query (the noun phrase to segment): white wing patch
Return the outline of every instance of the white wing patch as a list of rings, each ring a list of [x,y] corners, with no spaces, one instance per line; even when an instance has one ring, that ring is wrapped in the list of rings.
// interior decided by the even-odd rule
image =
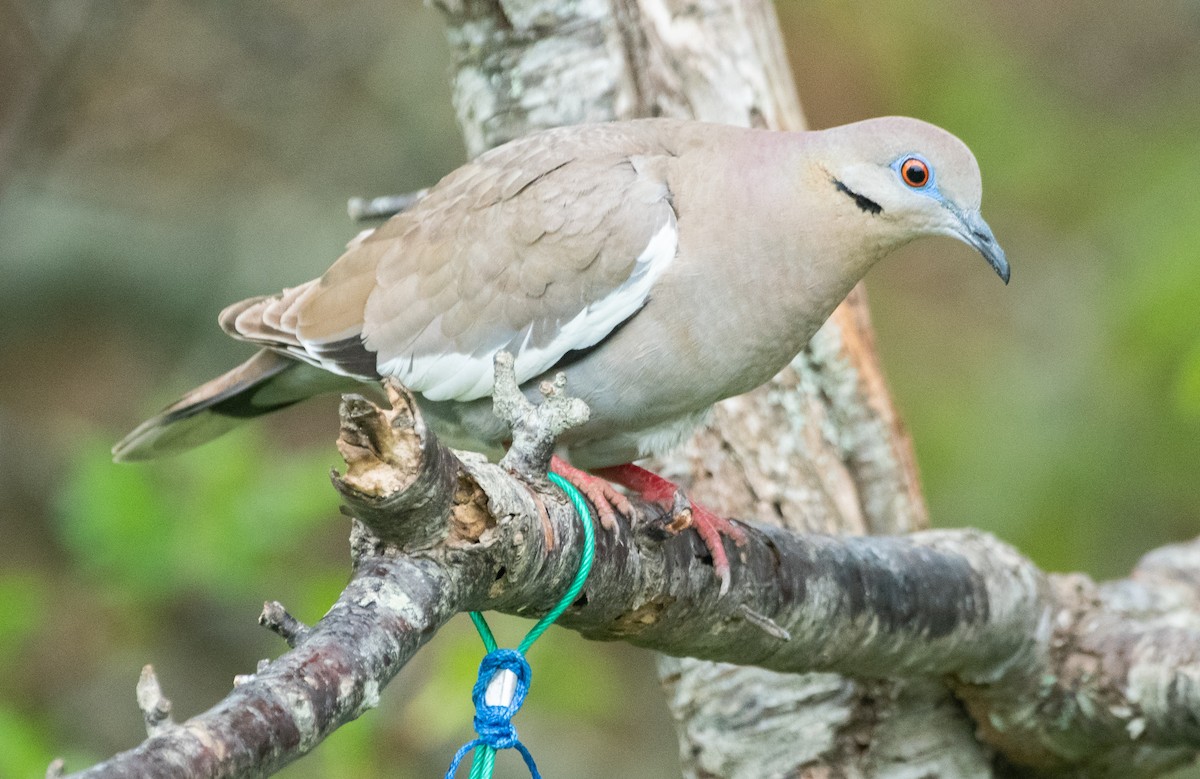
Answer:
[[[653,286],[674,259],[678,249],[678,233],[674,212],[669,212],[669,218],[655,234],[637,259],[632,273],[626,281],[602,298],[588,305],[574,317],[558,326],[558,332],[549,343],[533,348],[529,343],[533,328],[532,323],[505,343],[484,347],[470,354],[456,353],[397,357],[380,364],[378,368],[379,375],[394,376],[411,389],[434,401],[468,401],[490,395],[494,381],[494,356],[500,350],[508,350],[515,355],[515,371],[518,382],[523,383],[548,370],[568,352],[594,346],[644,305]]]

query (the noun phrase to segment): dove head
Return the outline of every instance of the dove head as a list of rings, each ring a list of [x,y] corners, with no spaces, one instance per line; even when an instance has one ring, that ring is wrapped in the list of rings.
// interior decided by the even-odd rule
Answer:
[[[981,179],[978,164],[968,147],[951,133],[920,120],[885,116],[823,131],[822,173],[828,176],[830,185],[858,219],[872,223],[869,232],[888,236],[886,243],[897,246],[924,235],[947,235],[958,239],[978,250],[1006,284],[1009,279],[1009,266],[1004,253],[980,213]]]

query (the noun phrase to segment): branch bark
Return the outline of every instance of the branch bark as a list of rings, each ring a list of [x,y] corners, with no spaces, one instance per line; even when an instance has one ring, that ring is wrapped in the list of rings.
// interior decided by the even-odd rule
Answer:
[[[1008,761],[1041,771],[1093,776],[1149,776],[1200,751],[1200,614],[1200,541],[1155,551],[1129,579],[1099,586],[1078,575],[1048,576],[1008,546],[979,531],[918,532],[904,537],[861,537],[795,533],[767,525],[749,525],[730,591],[722,598],[706,552],[693,533],[663,539],[661,509],[640,503],[631,526],[598,538],[596,562],[583,594],[559,621],[590,639],[625,641],[669,654],[758,667],[751,674],[837,672],[865,679],[917,679],[899,693],[913,705],[946,679],[966,701],[984,736]],[[296,647],[243,682],[217,707],[180,725],[158,716],[147,742],[77,776],[96,777],[238,776],[267,774],[313,749],[329,732],[376,704],[381,689],[444,621],[459,611],[493,609],[535,618],[551,609],[577,569],[582,531],[568,501],[542,479],[518,476],[478,455],[449,452],[423,425],[409,397],[393,392],[394,408],[383,411],[354,396],[343,402],[342,446],[354,463],[336,483],[354,517],[355,577],[329,614],[311,629],[290,631]],[[408,537],[395,531],[429,505],[445,505],[440,540],[431,546],[425,531]],[[453,477],[422,482],[430,461],[445,465]],[[841,692],[839,679],[825,675],[826,693]],[[153,690],[143,708],[157,707],[161,693]],[[268,603],[269,621],[288,622]]]
[[[459,611],[463,597],[442,568],[428,560],[362,548],[356,557],[353,579],[326,616],[292,650],[241,681],[217,706],[182,723],[159,723],[156,733],[137,747],[71,776],[109,779],[268,776],[315,747],[335,729],[378,704],[379,692],[443,623]]]

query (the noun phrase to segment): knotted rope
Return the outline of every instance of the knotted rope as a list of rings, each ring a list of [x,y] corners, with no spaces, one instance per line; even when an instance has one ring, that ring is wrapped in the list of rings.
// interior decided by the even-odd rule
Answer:
[[[469,612],[487,652],[480,665],[478,677],[471,693],[475,708],[474,725],[478,737],[467,743],[455,753],[445,777],[452,779],[461,761],[474,750],[470,779],[491,779],[497,750],[513,748],[520,753],[533,779],[541,778],[530,752],[519,739],[512,718],[523,704],[531,682],[531,669],[524,655],[529,648],[576,599],[582,590],[594,560],[594,533],[590,511],[582,496],[575,487],[557,474],[551,472],[548,477],[566,493],[581,520],[584,534],[584,545],[578,570],[569,588],[555,607],[533,626],[516,649],[500,649],[483,615],[478,612]]]

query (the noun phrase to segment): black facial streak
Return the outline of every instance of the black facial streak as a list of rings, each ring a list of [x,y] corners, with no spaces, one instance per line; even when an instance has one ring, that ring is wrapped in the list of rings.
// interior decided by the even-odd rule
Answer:
[[[832,181],[838,191],[843,193],[854,200],[855,204],[863,211],[872,214],[878,214],[882,212],[883,208],[876,202],[862,195],[855,192],[849,188],[840,180],[834,178]]]

